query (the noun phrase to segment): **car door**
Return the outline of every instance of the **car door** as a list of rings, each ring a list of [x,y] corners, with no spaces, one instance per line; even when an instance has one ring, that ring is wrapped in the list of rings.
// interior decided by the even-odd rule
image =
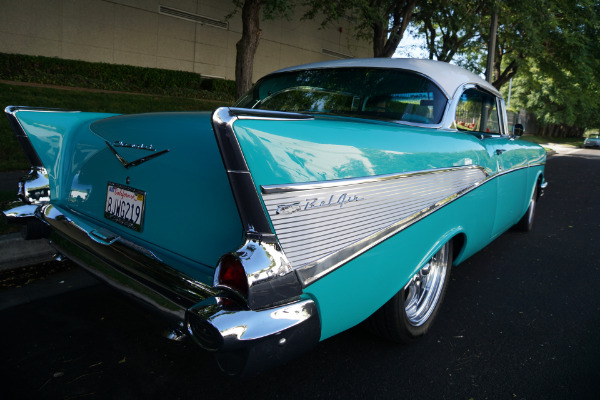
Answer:
[[[486,150],[488,158],[488,163],[493,181],[488,183],[496,186],[497,196],[494,223],[492,230],[492,237],[497,236],[518,221],[523,208],[527,176],[527,158],[520,146],[516,145],[513,138],[507,132],[504,104],[500,98],[493,94],[476,87],[472,86],[465,89],[459,100],[456,111],[456,123],[459,130],[468,131],[479,137]]]

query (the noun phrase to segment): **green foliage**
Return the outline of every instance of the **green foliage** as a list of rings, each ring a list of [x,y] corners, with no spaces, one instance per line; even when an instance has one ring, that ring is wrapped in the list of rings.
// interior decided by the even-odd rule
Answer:
[[[589,0],[568,1],[564,0],[547,1],[548,8],[544,10],[545,20],[543,27],[543,51],[526,59],[526,66],[513,85],[514,89],[514,98],[518,105],[535,113],[542,126],[541,134],[553,137],[581,137],[586,128],[600,128],[600,86],[600,46],[598,39],[600,32],[600,2]]]
[[[495,87],[500,88],[507,94],[507,83],[514,77],[511,104],[513,108],[523,107],[537,115],[541,128],[540,133],[554,137],[580,136],[585,128],[600,127],[600,115],[597,111],[600,105],[600,40],[600,1],[596,0],[425,0],[418,7],[414,23],[417,32],[426,37],[430,57],[459,64],[479,74],[484,73],[487,56],[487,45],[490,35],[490,17],[495,4],[499,7],[499,24],[497,32],[497,43],[493,68]]]
[[[441,0],[425,0],[419,6],[412,24],[417,26],[417,31],[420,35],[425,36],[430,59],[436,59],[441,61],[450,62],[458,52],[465,54],[477,54],[481,52],[483,43],[482,38],[484,31],[483,27],[489,26],[489,1]]]
[[[218,100],[232,102],[235,96],[235,83],[231,81],[208,79],[203,79],[198,73],[102,63],[96,63],[47,57],[0,53],[0,80],[35,83],[115,91],[143,93],[181,97]]]
[[[404,34],[413,15],[415,7],[425,0],[301,0],[307,11],[303,17],[307,19],[322,18],[322,27],[342,19],[349,19],[354,23],[355,35],[358,39],[367,40],[373,42],[373,57],[392,57]]]

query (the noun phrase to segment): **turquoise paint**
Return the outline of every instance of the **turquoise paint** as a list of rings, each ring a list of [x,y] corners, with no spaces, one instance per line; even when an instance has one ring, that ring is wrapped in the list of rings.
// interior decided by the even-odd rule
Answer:
[[[176,256],[188,260],[189,265],[204,265],[200,268],[214,268],[220,256],[237,248],[242,241],[243,230],[211,126],[209,113],[163,113],[108,117],[104,114],[47,112],[18,112],[18,116],[51,176],[52,203],[94,220],[96,225],[162,250],[172,252]],[[104,218],[103,214],[108,181],[132,187],[147,192],[143,231],[139,233]],[[168,153],[126,170],[106,145],[105,141],[113,142],[118,140],[129,143],[151,145],[158,150],[169,149]],[[118,148],[119,152],[128,162],[152,153],[146,150]]]
[[[309,182],[370,176],[470,165],[478,165],[484,168],[490,179],[484,184],[349,262],[306,288],[304,292],[318,303],[322,326],[322,339],[330,337],[363,321],[404,286],[408,281],[446,241],[458,234],[465,235],[465,242],[456,259],[457,264],[484,247],[502,231],[517,222],[525,211],[527,187],[533,188],[535,180],[527,167],[531,160],[543,160],[543,149],[504,137],[480,138],[465,132],[445,131],[387,123],[339,118],[319,118],[309,121],[238,120],[233,125],[259,194],[261,185]]]
[[[456,132],[442,132],[435,129],[345,118],[318,118],[314,120],[302,121],[239,120],[234,123],[235,131],[255,182],[260,191],[260,185],[308,182],[379,175],[445,167],[478,164],[491,171],[495,168],[485,154],[485,149],[477,138],[469,134]]]

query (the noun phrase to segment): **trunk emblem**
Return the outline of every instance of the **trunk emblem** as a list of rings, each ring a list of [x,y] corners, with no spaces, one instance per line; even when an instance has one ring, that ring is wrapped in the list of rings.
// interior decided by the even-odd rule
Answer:
[[[157,152],[153,145],[144,145],[130,144],[125,142],[119,141],[114,141],[112,144],[107,141],[105,142],[109,148],[122,165],[127,169],[141,164],[152,159],[169,152],[168,149]],[[150,151],[155,153],[140,158],[130,162],[118,153],[115,147],[122,147]]]

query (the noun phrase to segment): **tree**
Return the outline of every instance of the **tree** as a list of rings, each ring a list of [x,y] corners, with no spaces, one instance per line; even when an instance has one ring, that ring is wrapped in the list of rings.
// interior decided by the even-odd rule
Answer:
[[[499,24],[497,30],[492,84],[498,89],[515,76],[522,61],[529,56],[541,51],[542,36],[539,27],[544,25],[544,13],[539,11],[545,9],[544,3],[552,0],[532,0],[528,1],[506,0],[502,1],[494,0],[428,0],[421,5],[414,20],[418,32],[425,36],[430,58],[448,62],[452,61],[479,74],[485,72],[490,32],[491,18],[494,7],[498,7]]]
[[[441,0],[427,0],[422,2],[415,15],[413,24],[418,27],[417,32],[425,37],[430,59],[435,59],[440,61],[449,62],[459,53],[479,53],[481,49],[481,30],[490,21],[485,18],[489,1]]]
[[[322,26],[329,24],[342,18],[347,18],[354,21],[357,39],[372,40],[374,57],[391,57],[395,52],[413,16],[415,8],[422,0],[304,0],[304,4],[308,9],[303,18],[315,18],[319,15],[323,17]]]
[[[552,137],[580,137],[586,128],[600,128],[600,115],[597,111],[600,107],[600,45],[597,39],[600,34],[600,2],[596,0],[555,0],[547,3],[548,7],[544,12],[543,39],[543,51],[536,55],[528,58],[515,86],[515,100],[523,107],[535,113],[542,127],[540,135]]]
[[[252,84],[254,58],[259,44],[262,32],[260,28],[261,14],[261,10],[264,19],[272,19],[278,16],[289,17],[295,4],[294,0],[233,0],[236,9],[227,17],[232,17],[235,13],[241,9],[242,25],[242,36],[236,44],[236,65],[235,69],[236,87],[236,96],[239,98],[251,88]]]

